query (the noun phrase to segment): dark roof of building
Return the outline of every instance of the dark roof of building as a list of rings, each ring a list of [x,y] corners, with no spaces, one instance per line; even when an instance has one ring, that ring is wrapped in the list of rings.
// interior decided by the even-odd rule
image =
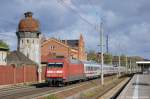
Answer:
[[[35,19],[32,17],[33,13],[31,12],[27,12],[23,15],[25,15],[25,18],[21,20],[20,21],[18,27],[18,31],[21,32],[39,32],[39,26],[40,28],[39,23],[40,22],[36,19]]]
[[[66,41],[68,46],[73,47],[78,47],[79,45],[79,40],[62,40],[64,43]]]
[[[28,58],[22,53],[18,51],[12,51],[14,52],[10,52],[7,56],[7,62],[9,65],[14,64],[18,66],[20,66],[24,64],[25,65],[32,65],[37,64]]]

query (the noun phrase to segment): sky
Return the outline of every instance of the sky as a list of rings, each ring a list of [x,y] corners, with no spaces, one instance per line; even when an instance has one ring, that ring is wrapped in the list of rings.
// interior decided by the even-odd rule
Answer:
[[[100,36],[99,31],[100,23],[103,22],[104,43],[106,43],[106,34],[109,38],[109,52],[115,55],[123,55],[121,54],[132,56],[139,56],[150,59],[150,15],[149,11],[150,7],[150,0],[0,0],[0,39],[6,41],[10,46],[11,50],[17,50],[17,38],[15,33],[18,28],[18,24],[21,19],[24,18],[24,13],[28,11],[33,12],[33,17],[39,20],[40,24],[40,29],[43,35],[47,37],[47,38],[54,37],[61,39],[78,39],[81,33],[83,34],[86,50],[89,51],[93,50],[96,51],[100,51],[99,44],[100,40]],[[103,45],[106,47],[106,44]]]

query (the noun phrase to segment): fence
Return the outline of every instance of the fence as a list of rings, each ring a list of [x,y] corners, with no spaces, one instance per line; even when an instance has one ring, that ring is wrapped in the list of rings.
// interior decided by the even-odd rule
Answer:
[[[14,66],[10,65],[12,66],[0,66],[0,85],[15,84],[19,83],[32,82],[36,82],[38,81],[37,68],[35,65],[31,66],[32,65],[22,66]],[[42,80],[45,80],[45,75],[44,77],[45,73],[45,67],[42,67]]]

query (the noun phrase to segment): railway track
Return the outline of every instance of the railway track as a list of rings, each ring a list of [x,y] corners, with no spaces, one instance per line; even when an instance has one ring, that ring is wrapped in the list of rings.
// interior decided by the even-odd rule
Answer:
[[[25,86],[18,86],[7,88],[5,88],[0,90],[0,99],[28,99],[40,97],[46,96],[52,93],[52,94],[65,91],[66,90],[67,90],[83,86],[89,83],[90,82],[98,82],[94,84],[99,84],[99,80],[101,79],[96,79],[94,80],[88,81],[75,84],[72,84],[68,86],[62,87],[47,87],[47,85],[45,84],[41,85]],[[112,76],[108,77],[105,78],[106,80],[111,78]]]
[[[7,96],[20,92],[31,90],[34,90],[36,88],[33,86],[13,86],[11,87],[0,89],[0,99],[2,99]]]
[[[54,87],[47,87],[47,86],[44,82],[43,84],[29,85],[31,86],[24,85],[14,86],[6,88],[1,88],[0,91],[0,99],[14,99],[30,95],[42,92],[42,91],[46,91],[51,90],[56,88]]]

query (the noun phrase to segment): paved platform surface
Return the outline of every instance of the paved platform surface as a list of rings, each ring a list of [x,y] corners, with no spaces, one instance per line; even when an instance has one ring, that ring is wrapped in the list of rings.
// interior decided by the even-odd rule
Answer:
[[[125,88],[121,93],[117,99],[150,99],[150,74],[138,74],[134,75],[134,76]]]

